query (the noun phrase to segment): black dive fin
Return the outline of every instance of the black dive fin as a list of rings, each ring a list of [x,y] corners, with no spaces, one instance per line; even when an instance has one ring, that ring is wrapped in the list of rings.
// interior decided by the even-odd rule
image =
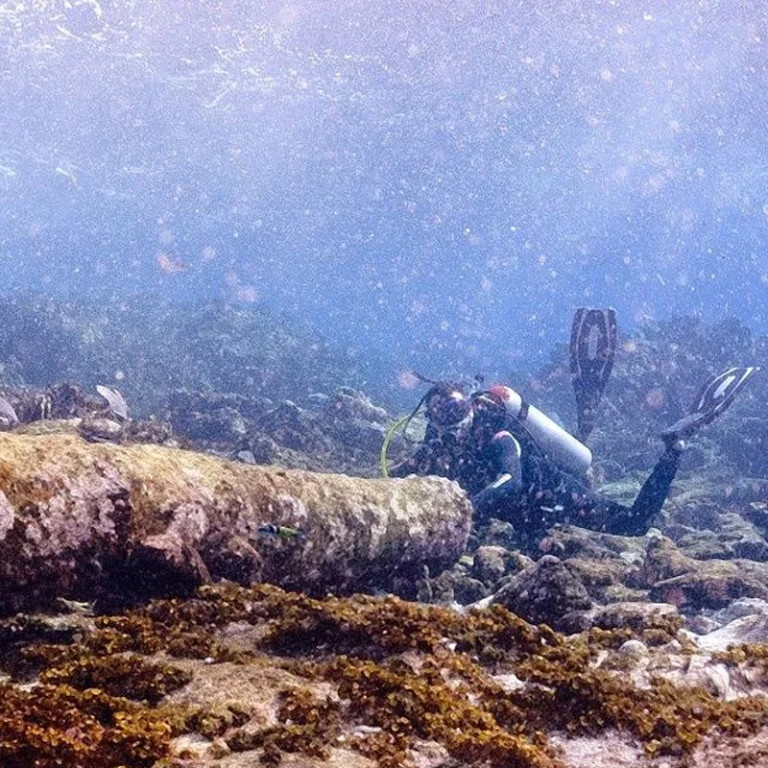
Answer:
[[[577,408],[577,436],[581,441],[585,441],[594,427],[596,411],[611,373],[615,355],[617,334],[616,313],[613,308],[598,309],[592,308],[578,308],[573,319],[570,343],[570,368]]]
[[[730,368],[714,377],[704,385],[694,401],[690,413],[663,431],[661,436],[667,446],[671,446],[678,441],[687,439],[702,427],[710,423],[728,408],[747,381],[754,373],[760,370],[757,366]]]

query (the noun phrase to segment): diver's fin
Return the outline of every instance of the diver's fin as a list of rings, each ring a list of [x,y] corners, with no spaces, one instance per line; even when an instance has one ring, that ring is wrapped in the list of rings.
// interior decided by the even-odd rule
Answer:
[[[613,308],[598,309],[597,308],[577,308],[573,321],[570,342],[570,368],[577,408],[577,437],[584,442],[594,428],[595,414],[611,372],[615,355],[617,334],[616,313]]]
[[[688,438],[702,427],[710,423],[728,408],[752,374],[760,370],[757,366],[730,368],[714,377],[705,384],[694,401],[690,413],[663,431],[661,435],[662,439],[668,447],[673,445],[677,442]]]

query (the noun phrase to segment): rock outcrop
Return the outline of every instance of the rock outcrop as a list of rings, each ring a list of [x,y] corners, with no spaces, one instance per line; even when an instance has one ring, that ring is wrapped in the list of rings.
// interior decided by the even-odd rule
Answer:
[[[590,608],[592,604],[586,589],[579,579],[558,559],[550,555],[546,555],[534,564],[513,576],[493,597],[492,603],[503,605],[517,615],[534,624],[545,623],[560,630],[564,617],[573,612],[584,611]]]
[[[239,464],[211,456],[155,445],[88,444],[76,435],[37,435],[1,434],[0,447],[0,611],[7,612],[44,604],[58,596],[87,599],[112,594],[172,595],[185,593],[207,581],[225,578],[242,583],[266,581],[315,594],[377,587],[387,589],[427,567],[438,573],[464,552],[471,521],[471,504],[456,484],[437,478],[374,480]]]

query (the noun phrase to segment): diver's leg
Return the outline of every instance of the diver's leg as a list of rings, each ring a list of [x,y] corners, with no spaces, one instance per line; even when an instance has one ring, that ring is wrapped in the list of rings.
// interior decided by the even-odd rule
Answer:
[[[674,444],[666,450],[659,459],[651,473],[643,485],[631,508],[634,518],[639,526],[646,530],[654,516],[659,513],[669,493],[670,488],[678,469],[682,450]]]
[[[678,468],[681,452],[675,445],[664,452],[641,489],[631,508],[593,492],[585,483],[543,459],[528,458],[528,474],[533,476],[522,479],[519,458],[514,467],[515,473],[501,473],[498,478],[472,499],[478,517],[482,519],[492,515],[508,520],[523,532],[535,535],[557,523],[567,523],[597,531],[626,536],[638,536],[646,533],[653,518],[660,512]],[[510,457],[517,457],[517,442],[509,435],[514,444],[502,438],[496,446],[501,467],[512,468]]]
[[[596,494],[583,498],[576,513],[569,522],[591,529],[613,534],[629,536],[640,536],[646,533],[654,517],[660,512],[667,497],[679,465],[681,450],[677,447],[671,447],[664,452],[643,485],[632,506],[628,507],[605,497]]]
[[[641,535],[646,532],[652,520],[660,511],[667,497],[678,468],[684,445],[683,441],[720,415],[732,402],[749,378],[759,369],[754,367],[728,369],[706,383],[694,403],[691,413],[664,431],[662,436],[666,449],[642,487],[631,509],[618,505],[613,511],[613,515],[606,530],[627,535]]]

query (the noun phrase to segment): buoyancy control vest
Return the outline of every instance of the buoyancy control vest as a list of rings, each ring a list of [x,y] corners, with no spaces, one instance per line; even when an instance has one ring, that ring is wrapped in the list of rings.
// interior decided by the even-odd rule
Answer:
[[[514,418],[530,435],[542,452],[554,463],[570,473],[579,476],[584,475],[592,464],[592,454],[589,448],[538,409],[524,401],[520,394],[511,388],[503,385],[494,385],[487,391],[502,402],[508,414]]]

